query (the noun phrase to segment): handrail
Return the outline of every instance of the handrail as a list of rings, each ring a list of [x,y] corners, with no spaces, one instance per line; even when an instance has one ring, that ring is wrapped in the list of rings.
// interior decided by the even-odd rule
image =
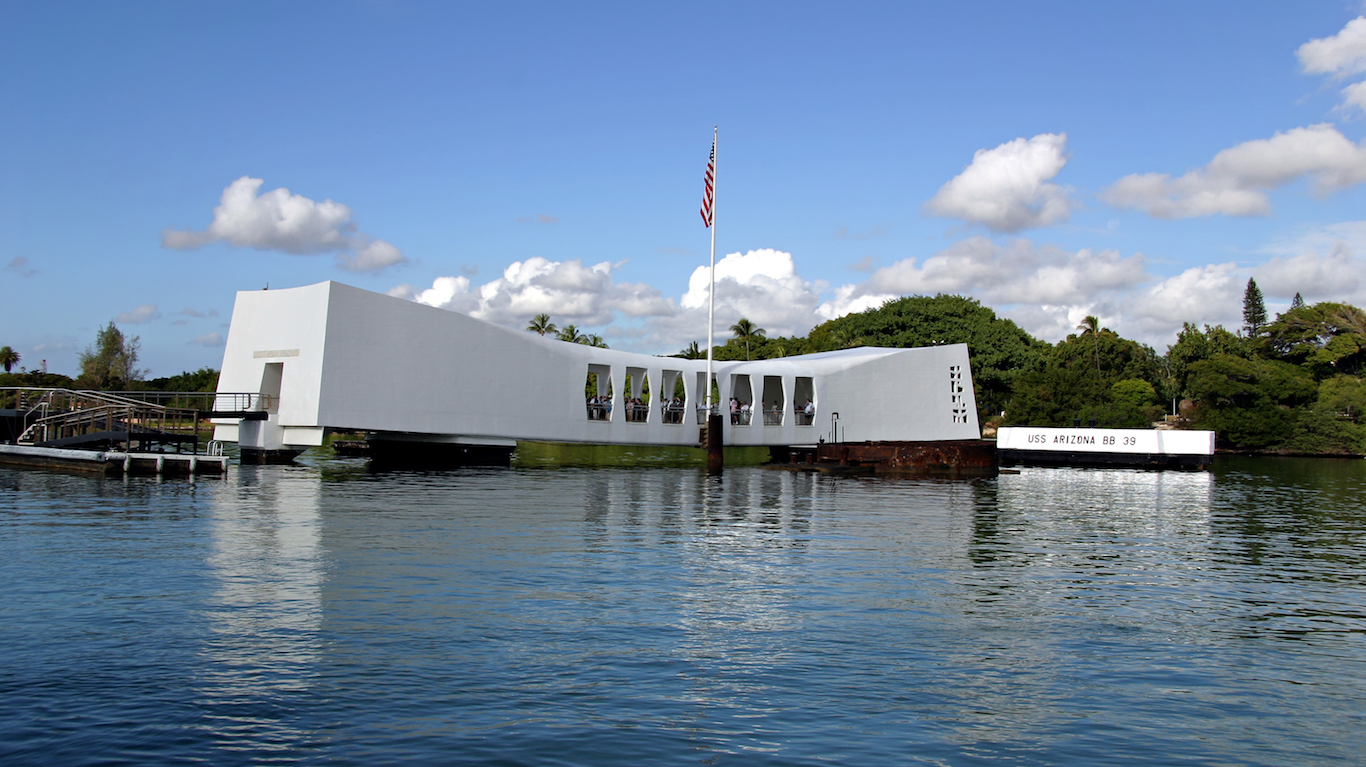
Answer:
[[[12,396],[17,410],[23,412],[23,429],[16,442],[22,444],[37,444],[110,433],[107,439],[131,443],[198,443],[198,424],[203,418],[268,411],[275,398],[255,392],[109,392],[48,387],[0,387],[0,396],[7,400]]]
[[[243,411],[268,410],[273,406],[274,396],[258,392],[188,392],[126,391],[112,392],[45,387],[0,387],[0,393],[12,391],[22,398],[24,393],[42,393],[41,401],[61,397],[135,406],[149,406],[157,408],[212,411]]]

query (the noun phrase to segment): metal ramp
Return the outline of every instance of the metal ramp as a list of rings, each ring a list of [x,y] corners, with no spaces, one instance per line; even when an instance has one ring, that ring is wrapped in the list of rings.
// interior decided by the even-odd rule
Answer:
[[[268,398],[256,393],[105,392],[60,389],[16,388],[3,390],[0,394],[13,403],[23,426],[16,444],[39,447],[97,450],[108,450],[118,446],[128,450],[163,452],[169,451],[197,453],[199,440],[197,425],[205,418],[225,417],[261,420],[267,419]]]

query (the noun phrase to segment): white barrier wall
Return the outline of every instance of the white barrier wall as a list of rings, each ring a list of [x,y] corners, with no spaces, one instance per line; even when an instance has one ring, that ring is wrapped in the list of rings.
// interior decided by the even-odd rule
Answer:
[[[215,437],[262,447],[320,444],[324,430],[365,431],[406,439],[495,444],[526,440],[613,444],[696,444],[706,361],[636,354],[563,342],[486,323],[467,316],[331,282],[290,289],[238,293],[218,384],[221,392],[264,392],[276,402],[275,412],[258,427],[222,421]],[[749,379],[748,397],[759,404],[766,379],[775,395],[781,391],[782,410],[769,425],[758,411],[749,426],[724,422],[723,443],[730,445],[806,445],[831,437],[831,414],[836,412],[846,441],[976,439],[979,433],[966,345],[915,349],[864,348],[762,361],[713,363],[722,414],[732,394],[744,398],[743,376]],[[590,370],[611,382],[610,416],[590,419],[583,388]],[[643,421],[627,420],[625,387],[628,371],[638,392],[642,374],[653,392]],[[681,376],[687,394],[680,424],[661,413],[668,377]],[[810,423],[798,411],[809,394],[816,412]]]
[[[1034,450],[1109,453],[1149,454],[1214,455],[1215,435],[1214,431],[1091,428],[1008,427],[1001,427],[997,434],[997,450]]]

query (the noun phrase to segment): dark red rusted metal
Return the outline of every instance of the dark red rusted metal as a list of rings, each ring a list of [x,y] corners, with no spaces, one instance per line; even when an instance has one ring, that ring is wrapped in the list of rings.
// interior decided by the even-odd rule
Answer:
[[[793,447],[787,464],[793,468],[812,469],[837,473],[870,473],[879,475],[969,477],[994,476],[999,472],[995,442],[982,440],[950,440],[944,441],[902,442],[822,443],[813,448]]]

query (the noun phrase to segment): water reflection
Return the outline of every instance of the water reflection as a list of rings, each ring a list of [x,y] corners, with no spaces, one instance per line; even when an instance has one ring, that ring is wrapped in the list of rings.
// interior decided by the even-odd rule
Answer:
[[[303,469],[243,467],[234,472],[235,492],[219,494],[210,508],[207,574],[215,585],[207,596],[203,614],[210,633],[201,651],[204,658],[198,689],[205,712],[204,726],[219,739],[219,746],[237,751],[287,751],[298,747],[307,733],[291,725],[288,699],[310,690],[319,658],[324,570],[320,515],[321,480],[315,471]]]

